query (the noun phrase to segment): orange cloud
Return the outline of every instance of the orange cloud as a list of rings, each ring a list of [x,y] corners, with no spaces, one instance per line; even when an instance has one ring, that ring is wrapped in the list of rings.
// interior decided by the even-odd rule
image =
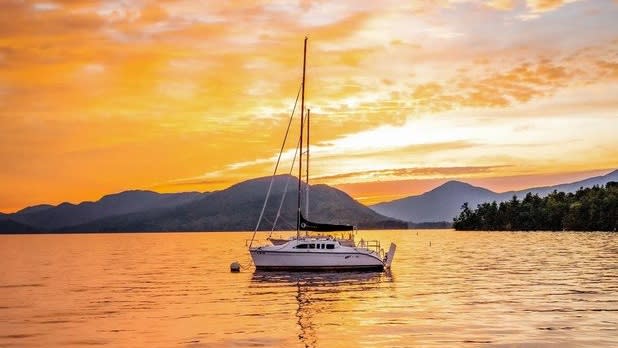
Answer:
[[[513,9],[515,5],[513,0],[491,0],[486,2],[486,5],[493,8],[501,10],[511,10]]]
[[[461,133],[421,138],[437,128],[458,129],[438,119],[446,112],[458,113],[449,122],[474,123],[476,113],[493,110],[495,119],[507,124],[515,119],[510,110],[542,106],[544,116],[569,117],[594,111],[595,115],[615,110],[615,104],[606,85],[615,81],[618,28],[609,20],[615,17],[616,5],[596,2],[576,2],[570,5],[583,13],[577,33],[572,31],[573,16],[561,2],[528,2],[526,10],[507,1],[490,1],[485,4],[501,11],[460,1],[396,3],[362,1],[279,3],[267,2],[226,2],[202,4],[189,1],[113,2],[79,0],[51,2],[5,1],[0,4],[0,153],[5,168],[0,174],[0,210],[15,209],[29,203],[92,199],[106,193],[129,188],[154,187],[164,190],[179,189],[173,183],[180,178],[194,178],[212,174],[207,181],[196,184],[197,189],[212,190],[249,177],[266,175],[271,169],[268,161],[276,153],[299,85],[303,35],[310,35],[306,101],[314,116],[312,140],[316,147],[333,153],[316,154],[315,175],[324,177],[355,172],[378,173],[389,168],[428,167],[467,167],[512,164],[529,154],[519,149],[509,158],[483,158],[474,153],[481,146],[439,147],[442,143],[479,144],[493,132],[458,138]],[[374,140],[375,151],[354,149],[364,141],[354,140],[354,146],[340,147],[341,139],[382,127],[399,127],[421,118],[434,121],[415,136],[428,143],[425,147],[407,142],[408,133],[396,133],[402,142]],[[553,12],[527,24],[513,19],[523,13]],[[616,144],[587,133],[593,147],[611,148]],[[590,159],[576,165],[609,167],[608,159]],[[564,96],[588,85],[591,92],[582,99]],[[527,109],[516,117],[539,116]],[[595,30],[594,23],[603,23],[604,31]],[[573,137],[563,138],[564,143],[574,143]],[[236,163],[256,163],[237,168]],[[318,164],[320,158],[330,165]]]
[[[602,60],[597,62],[597,64],[601,70],[601,75],[609,79],[618,79],[618,60],[614,62],[606,61]]]
[[[498,168],[503,168],[508,166],[501,165],[503,166],[482,166],[460,167],[437,167],[415,168],[399,168],[370,171],[347,173],[318,177],[314,179],[318,181],[323,181],[327,180],[332,181],[336,180],[349,179],[360,177],[374,177],[379,178],[396,177],[423,176],[447,176],[486,173]]]
[[[532,12],[536,13],[549,11],[554,10],[562,6],[567,3],[577,1],[575,0],[527,0],[527,7],[531,9]]]

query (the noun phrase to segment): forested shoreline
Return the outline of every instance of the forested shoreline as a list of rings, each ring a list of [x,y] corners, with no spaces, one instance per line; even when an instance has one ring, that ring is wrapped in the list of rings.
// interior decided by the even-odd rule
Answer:
[[[545,230],[550,231],[618,231],[618,182],[610,182],[603,186],[596,186],[589,188],[581,188],[574,193],[568,193],[555,191],[544,197],[529,193],[520,201],[515,195],[511,200],[499,203],[495,202],[479,204],[476,209],[472,209],[465,202],[459,215],[453,219],[453,228],[457,230],[519,231]]]

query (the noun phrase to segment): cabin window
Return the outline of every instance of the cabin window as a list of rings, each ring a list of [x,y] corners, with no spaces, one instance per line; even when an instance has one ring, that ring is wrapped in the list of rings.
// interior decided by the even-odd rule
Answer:
[[[308,244],[300,244],[296,246],[296,248],[301,249],[306,249],[308,248]]]
[[[335,245],[333,244],[326,244],[326,249],[334,249]]]
[[[325,248],[325,244],[320,244],[321,249],[324,249]]]
[[[309,248],[311,249],[315,249],[315,244],[309,244]]]

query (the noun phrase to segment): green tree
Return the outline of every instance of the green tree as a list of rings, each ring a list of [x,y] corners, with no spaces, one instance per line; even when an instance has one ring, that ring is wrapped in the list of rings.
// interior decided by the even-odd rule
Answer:
[[[581,188],[574,193],[567,193],[554,191],[542,198],[536,194],[528,193],[521,202],[514,196],[508,201],[499,204],[495,202],[479,204],[473,211],[466,202],[462,206],[462,210],[458,216],[453,219],[455,230],[552,230],[556,231],[564,230],[588,231],[593,230],[614,231],[618,230],[618,183],[610,182],[604,187],[596,186],[589,188]]]

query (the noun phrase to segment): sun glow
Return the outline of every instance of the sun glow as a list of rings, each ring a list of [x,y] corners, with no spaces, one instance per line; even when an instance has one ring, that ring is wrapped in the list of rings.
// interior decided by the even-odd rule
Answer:
[[[412,182],[419,188],[455,177],[476,180],[516,176],[526,183],[543,182],[544,176],[595,171],[618,167],[616,111],[618,107],[618,5],[611,1],[529,1],[519,4],[507,1],[377,2],[230,3],[160,2],[69,1],[65,2],[8,1],[0,5],[0,112],[2,136],[0,140],[0,211],[12,211],[31,204],[95,199],[107,193],[136,188],[166,191],[220,189],[239,181],[271,173],[300,83],[303,36],[310,35],[306,102],[312,113],[312,180],[334,185],[363,184],[366,191],[348,190],[356,197],[391,196],[393,191],[375,189],[387,182]],[[283,159],[289,168],[298,134],[292,131]]]

